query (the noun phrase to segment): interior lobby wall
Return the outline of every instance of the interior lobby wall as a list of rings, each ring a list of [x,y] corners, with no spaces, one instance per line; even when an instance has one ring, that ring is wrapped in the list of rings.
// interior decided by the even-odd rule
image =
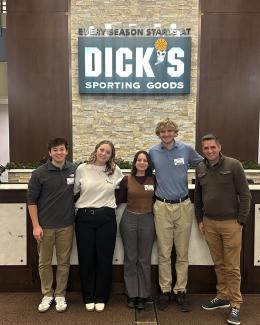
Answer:
[[[197,97],[197,72],[199,17],[199,1],[195,0],[177,0],[173,2],[157,1],[128,1],[126,5],[125,0],[97,1],[94,6],[92,1],[72,0],[70,13],[71,23],[71,57],[72,91],[73,144],[73,152],[74,160],[82,161],[93,151],[95,144],[101,140],[110,139],[116,146],[117,156],[131,161],[136,150],[149,148],[158,141],[154,131],[156,123],[163,118],[170,117],[178,123],[180,128],[179,138],[195,146],[196,103]],[[192,43],[191,58],[191,89],[190,94],[182,95],[99,95],[79,94],[78,85],[78,29],[90,26],[100,27],[104,28],[105,23],[111,23],[113,28],[129,28],[129,24],[136,24],[135,28],[153,28],[155,23],[160,23],[162,28],[169,28],[172,23],[176,23],[178,28],[191,28]]]
[[[71,126],[71,110],[69,56],[70,51],[68,33],[68,0],[29,0],[25,1],[9,0],[7,4],[7,21],[8,79],[8,98],[10,145],[10,160],[17,162],[27,162],[38,161],[47,155],[47,143],[50,138],[57,137],[66,137],[71,144],[72,135]]]
[[[0,103],[0,131],[1,129],[0,136],[0,142],[1,146],[0,155],[0,164],[5,165],[9,160],[9,125],[8,112],[8,108],[7,104],[1,104],[1,101]]]
[[[201,0],[201,7],[200,65],[199,86],[196,129],[197,133],[197,146],[200,150],[200,139],[205,133],[212,132],[218,135],[222,143],[223,154],[242,160],[258,160],[259,135],[260,85],[260,40],[259,36],[260,24],[260,2],[256,0],[225,1]]]

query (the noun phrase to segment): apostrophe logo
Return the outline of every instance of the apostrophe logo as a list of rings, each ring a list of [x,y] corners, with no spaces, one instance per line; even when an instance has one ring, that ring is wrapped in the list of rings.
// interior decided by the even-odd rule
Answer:
[[[168,45],[167,41],[163,38],[160,38],[156,40],[154,45],[156,50],[157,50],[157,61],[155,62],[155,66],[156,65],[163,62],[165,58],[166,54],[167,47]]]

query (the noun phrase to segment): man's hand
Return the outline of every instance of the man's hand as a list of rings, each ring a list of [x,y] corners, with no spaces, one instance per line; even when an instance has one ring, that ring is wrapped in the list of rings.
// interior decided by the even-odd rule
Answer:
[[[39,224],[37,227],[36,225],[33,229],[33,234],[34,238],[38,241],[41,241],[43,237],[43,231],[41,226]]]
[[[202,235],[203,234],[204,236],[205,231],[204,230],[204,226],[203,222],[199,222],[198,225],[199,229]]]

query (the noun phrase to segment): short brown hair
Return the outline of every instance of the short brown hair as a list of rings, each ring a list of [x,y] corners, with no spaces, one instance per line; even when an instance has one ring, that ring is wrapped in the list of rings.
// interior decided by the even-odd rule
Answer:
[[[205,135],[201,138],[201,142],[204,143],[202,142],[210,140],[214,140],[219,144],[220,144],[220,140],[219,139],[216,135],[210,133]]]
[[[165,119],[158,122],[155,130],[156,135],[159,136],[160,132],[163,128],[166,128],[173,129],[177,134],[179,130],[177,123],[176,123],[172,120],[168,118]]]

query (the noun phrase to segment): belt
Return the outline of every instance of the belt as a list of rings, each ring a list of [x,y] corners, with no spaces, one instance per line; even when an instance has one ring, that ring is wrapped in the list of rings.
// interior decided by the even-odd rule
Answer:
[[[156,196],[155,195],[156,200],[163,201],[161,202],[173,204],[180,203],[188,199],[189,197],[187,194],[186,196],[177,200],[173,200],[163,199]]]
[[[84,211],[86,213],[94,215],[96,213],[104,211],[113,210],[115,209],[108,207],[104,207],[98,208],[90,207],[88,208],[79,208],[79,210]]]

